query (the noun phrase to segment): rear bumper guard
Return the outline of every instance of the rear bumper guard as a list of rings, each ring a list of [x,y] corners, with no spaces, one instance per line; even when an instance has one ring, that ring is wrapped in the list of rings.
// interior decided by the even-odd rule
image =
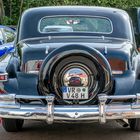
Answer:
[[[4,94],[6,95],[0,95],[0,117],[5,118],[24,119],[43,120],[47,121],[48,124],[52,124],[54,122],[66,122],[71,121],[75,122],[82,121],[84,122],[89,121],[99,121],[100,123],[104,123],[108,120],[119,119],[140,118],[140,94],[134,95],[127,95],[109,96],[102,94],[98,96],[99,101],[99,105],[54,105],[54,96],[48,95],[50,96],[33,96],[9,94]],[[37,102],[33,104],[22,104],[17,101],[22,99],[26,99],[29,100],[38,101],[43,99],[47,101],[47,105],[39,104]],[[134,99],[135,102],[131,103],[127,103],[125,104],[120,101],[127,99]],[[107,100],[109,100],[109,99],[113,100],[117,100],[117,102],[115,103],[106,104]]]

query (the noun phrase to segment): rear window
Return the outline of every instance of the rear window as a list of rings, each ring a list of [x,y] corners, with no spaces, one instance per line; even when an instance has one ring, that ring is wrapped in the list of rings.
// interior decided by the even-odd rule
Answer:
[[[96,33],[109,34],[113,32],[113,28],[111,20],[107,19],[109,18],[101,17],[94,17],[76,16],[54,16],[52,17],[45,17],[40,20],[39,25],[39,32],[44,33],[49,33],[53,32],[57,33],[62,32],[87,32]]]

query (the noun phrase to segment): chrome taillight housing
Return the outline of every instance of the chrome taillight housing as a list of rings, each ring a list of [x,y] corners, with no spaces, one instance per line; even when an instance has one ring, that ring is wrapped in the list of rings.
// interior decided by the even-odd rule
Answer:
[[[0,82],[6,82],[8,79],[8,73],[0,73]]]
[[[24,70],[26,73],[31,73],[38,74],[38,73],[43,62],[43,60],[32,60],[28,61],[25,65]]]
[[[9,81],[8,80],[8,74],[6,73],[0,73],[0,94],[5,94],[6,92],[4,88],[3,82]]]

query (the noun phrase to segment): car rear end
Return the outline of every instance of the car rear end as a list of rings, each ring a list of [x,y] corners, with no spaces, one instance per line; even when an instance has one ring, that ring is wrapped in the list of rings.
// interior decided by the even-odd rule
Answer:
[[[8,61],[1,60],[1,68],[0,83],[1,81],[0,110],[0,115],[3,119],[3,126],[8,131],[16,131],[20,130],[23,124],[23,120],[29,119],[46,121],[49,125],[55,122],[92,122],[97,121],[101,123],[105,123],[109,120],[114,120],[133,119],[140,118],[140,109],[139,105],[140,96],[137,91],[139,82],[137,75],[138,56],[135,47],[131,24],[128,16],[124,11],[116,9],[108,9],[98,8],[92,11],[92,7],[90,8],[78,8],[76,16],[72,15],[73,11],[69,8],[63,7],[63,11],[71,12],[69,16],[65,14],[64,16],[59,15],[44,16],[46,14],[43,9],[39,17],[30,20],[29,16],[34,17],[34,13],[38,14],[38,9],[29,10],[23,14],[17,37],[18,42],[16,52],[11,56],[6,56]],[[58,9],[52,8],[53,9],[47,12],[50,13]],[[55,20],[58,23],[63,23],[55,26],[51,24],[56,24]],[[84,9],[85,15],[79,15],[80,11],[82,14]],[[96,15],[88,15],[91,11]],[[120,25],[125,28],[119,29],[118,25]],[[116,11],[116,15],[114,17],[114,10]],[[99,22],[100,27],[98,28],[97,23]],[[116,26],[116,21],[120,22]],[[34,24],[31,26],[31,20]],[[46,11],[50,9],[46,7]],[[12,123],[14,127],[10,127]],[[33,22],[35,19],[38,22]],[[29,26],[26,26],[28,21]]]

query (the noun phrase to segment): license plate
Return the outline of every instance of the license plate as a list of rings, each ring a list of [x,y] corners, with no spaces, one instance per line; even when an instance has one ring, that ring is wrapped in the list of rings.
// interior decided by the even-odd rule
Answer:
[[[63,87],[62,90],[63,95],[63,99],[88,99],[88,87]]]

